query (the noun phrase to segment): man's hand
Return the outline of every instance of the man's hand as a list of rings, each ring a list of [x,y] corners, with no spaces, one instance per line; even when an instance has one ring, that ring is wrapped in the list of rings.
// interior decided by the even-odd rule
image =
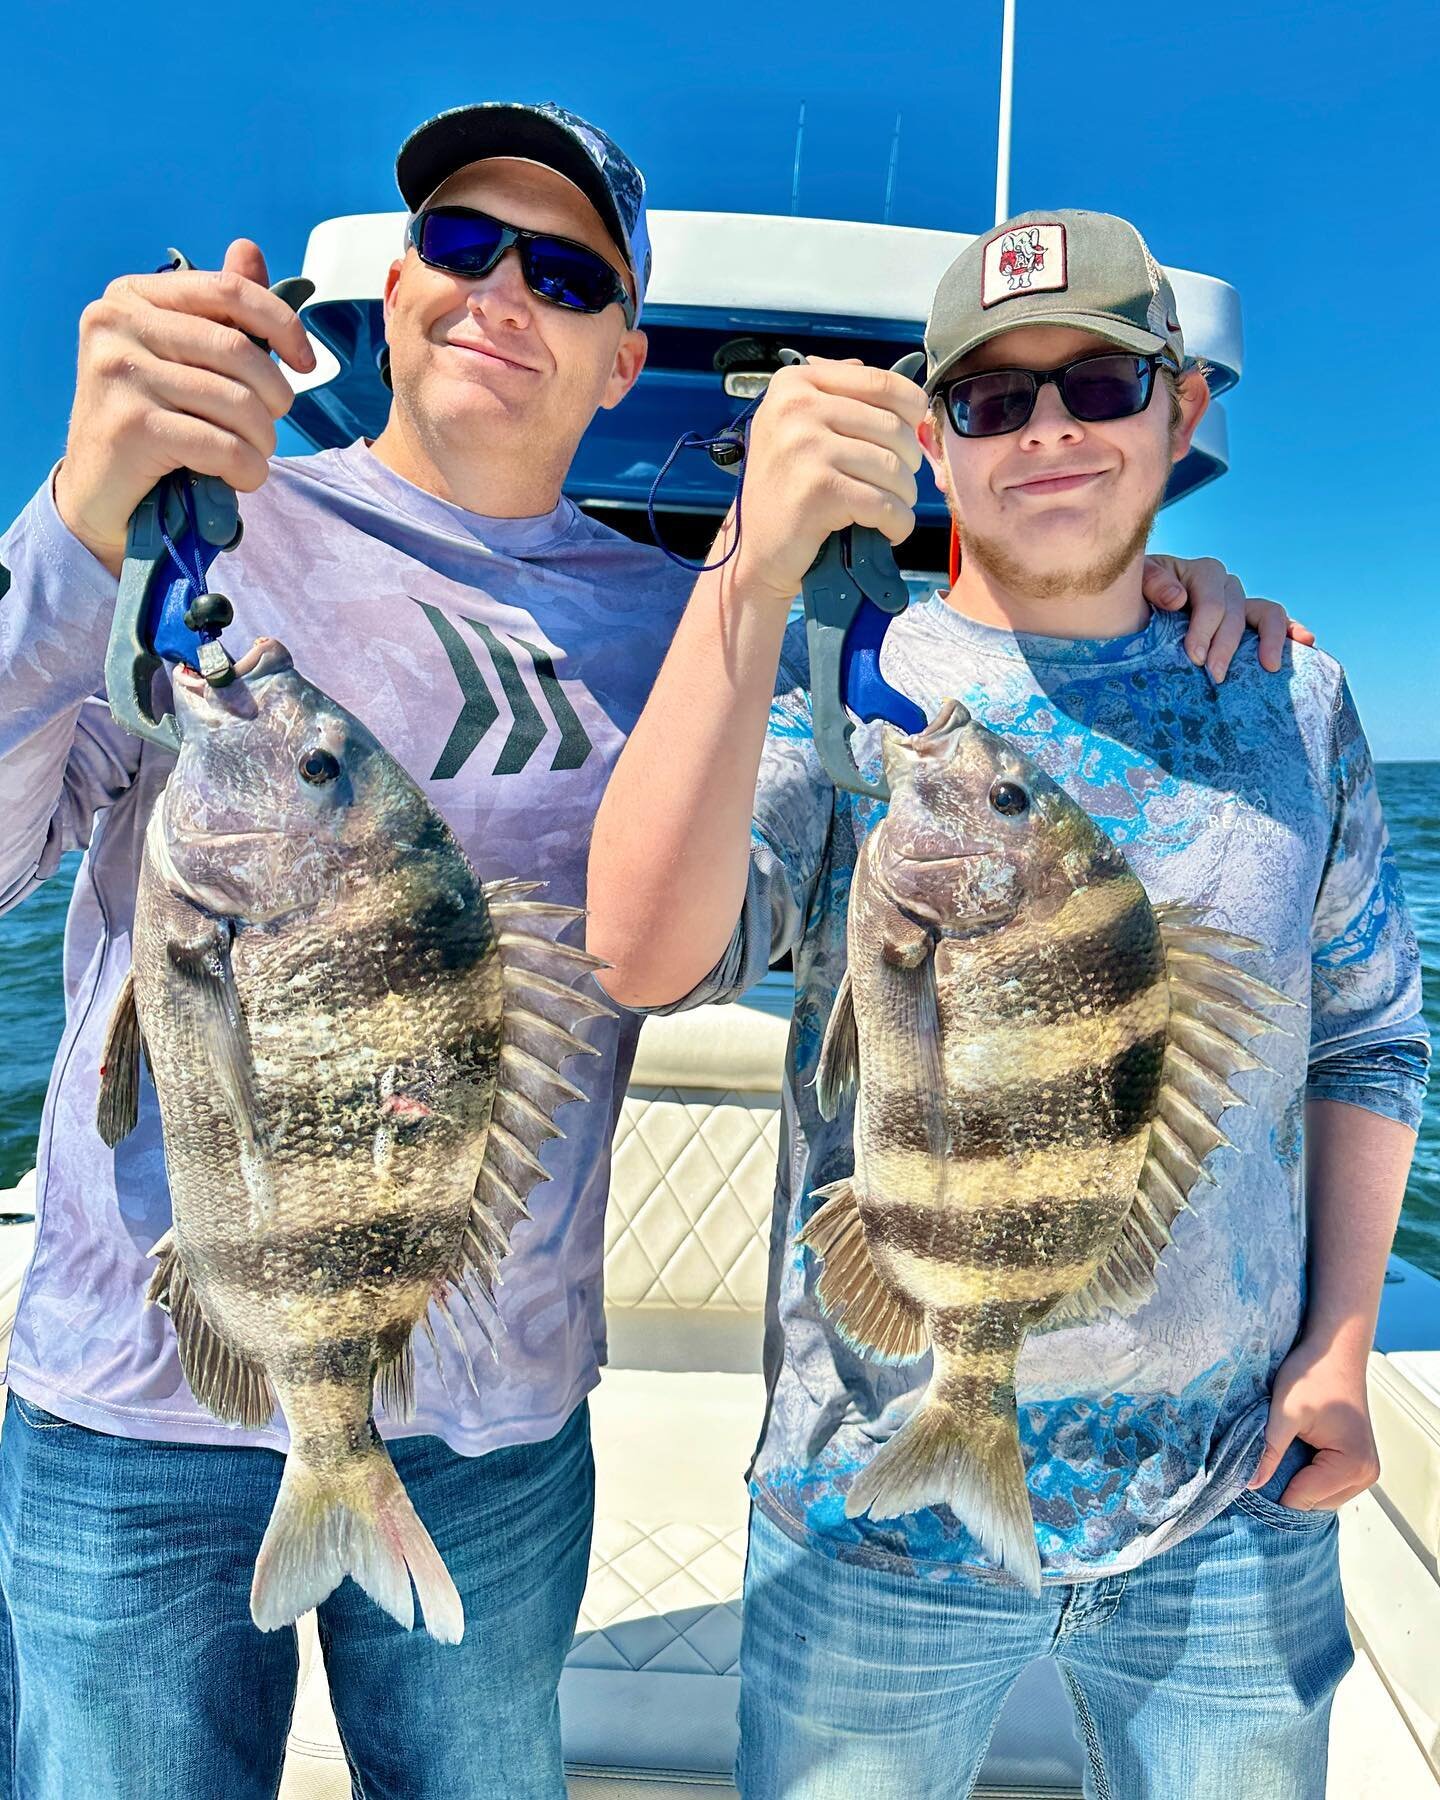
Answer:
[[[1372,1486],[1381,1472],[1369,1415],[1366,1385],[1366,1356],[1350,1343],[1310,1343],[1302,1335],[1277,1372],[1271,1402],[1264,1453],[1248,1487],[1257,1489],[1270,1479],[1292,1441],[1298,1437],[1316,1449],[1312,1461],[1296,1473],[1280,1497],[1280,1504],[1300,1510],[1333,1509]]]
[[[221,272],[184,271],[118,278],[82,313],[76,392],[65,453],[55,484],[56,506],[64,523],[96,557],[118,574],[130,515],[158,479],[180,467],[221,478],[239,492],[253,492],[264,482],[276,443],[275,424],[291,407],[292,390],[269,356],[246,339],[249,333],[269,343],[298,372],[313,370],[316,361],[297,314],[268,291],[266,263],[256,244],[241,238],[230,245]]]
[[[751,425],[741,505],[741,544],[735,560],[733,580],[737,593],[788,608],[821,546],[833,532],[855,524],[878,529],[893,544],[899,545],[913,531],[917,472],[923,459],[917,432],[928,405],[922,390],[911,380],[861,363],[811,359],[806,364],[780,369],[772,379]]]
[[[1177,611],[1188,607],[1191,617],[1184,646],[1195,665],[1204,664],[1215,682],[1223,681],[1247,625],[1259,634],[1259,661],[1271,673],[1280,670],[1285,638],[1313,646],[1315,635],[1299,622],[1289,618],[1283,607],[1272,601],[1247,598],[1240,582],[1215,558],[1183,559],[1166,556],[1149,556],[1144,564],[1143,589],[1146,600],[1158,610]]]

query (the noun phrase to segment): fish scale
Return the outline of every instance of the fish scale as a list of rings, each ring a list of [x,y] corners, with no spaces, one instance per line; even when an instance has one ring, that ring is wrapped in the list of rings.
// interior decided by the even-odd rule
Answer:
[[[822,1046],[815,1087],[826,1118],[854,1091],[856,1174],[818,1190],[799,1239],[819,1261],[818,1304],[854,1350],[894,1363],[933,1353],[933,1374],[908,1419],[852,1480],[846,1514],[887,1518],[947,1506],[1009,1575],[1036,1592],[1042,1578],[1015,1412],[1015,1366],[1029,1331],[1087,1324],[1105,1309],[1131,1313],[1155,1292],[1158,1264],[1211,1154],[1229,1142],[1216,1121],[1243,1098],[1230,1081],[1265,1066],[1247,1042],[1279,1027],[1268,1014],[1289,999],[1229,959],[1260,946],[1207,925],[1198,908],[1152,903],[1120,853],[1076,803],[1021,753],[949,701],[922,733],[885,738],[890,807],[861,847],[849,896],[848,964]]]
[[[174,1223],[157,1245],[149,1298],[170,1313],[184,1373],[198,1399],[223,1419],[258,1427],[282,1410],[291,1448],[252,1584],[251,1617],[265,1630],[290,1624],[350,1574],[405,1627],[413,1624],[416,1594],[431,1635],[452,1643],[464,1632],[463,1604],[373,1425],[376,1398],[398,1419],[413,1409],[415,1328],[438,1356],[436,1324],[455,1341],[477,1392],[482,1382],[452,1308],[461,1300],[492,1347],[499,1341],[492,1291],[530,1190],[547,1176],[538,1152],[559,1133],[553,1111],[583,1096],[559,1071],[567,1057],[594,1050],[576,1030],[611,1009],[578,985],[597,964],[557,936],[580,912],[531,897],[536,883],[482,882],[429,802],[362,725],[296,672],[283,646],[263,639],[221,691],[175,676],[181,755],[148,826],[133,936],[133,964],[108,1029],[97,1124],[112,1145],[135,1124],[142,1047],[159,1096]]]

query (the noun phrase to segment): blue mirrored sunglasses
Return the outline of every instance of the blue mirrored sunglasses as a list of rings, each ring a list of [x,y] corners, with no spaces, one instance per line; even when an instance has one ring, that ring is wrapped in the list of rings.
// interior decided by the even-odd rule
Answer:
[[[411,220],[408,236],[421,260],[430,266],[465,279],[477,279],[490,273],[510,247],[517,247],[524,281],[536,296],[567,309],[596,315],[612,303],[620,305],[628,328],[635,324],[635,307],[618,273],[602,256],[582,244],[557,236],[517,228],[477,210],[460,206],[440,206],[422,210]]]

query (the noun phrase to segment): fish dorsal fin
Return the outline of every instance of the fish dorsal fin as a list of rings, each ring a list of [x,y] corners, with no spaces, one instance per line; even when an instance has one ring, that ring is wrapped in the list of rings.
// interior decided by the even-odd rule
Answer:
[[[1248,1103],[1229,1083],[1234,1076],[1268,1066],[1246,1046],[1250,1039],[1266,1033],[1285,1033],[1264,1008],[1287,1009],[1297,1004],[1281,991],[1229,963],[1225,955],[1261,949],[1255,941],[1203,925],[1202,908],[1162,904],[1154,908],[1166,956],[1170,1009],[1159,1096],[1136,1194],[1115,1242],[1084,1288],[1057,1304],[1043,1323],[1046,1329],[1092,1322],[1108,1309],[1129,1316],[1155,1294],[1157,1262],[1172,1242],[1174,1223],[1197,1183],[1209,1178],[1204,1163],[1214,1149],[1231,1146],[1218,1121],[1232,1107]]]
[[[854,1009],[851,973],[847,968],[837,992],[821,1048],[814,1084],[820,1113],[827,1121],[835,1118],[845,1097],[858,1082],[858,1036]]]
[[[132,969],[125,976],[113,1007],[102,1049],[97,1124],[101,1139],[113,1148],[135,1127],[138,1117],[140,1058],[142,1043],[134,992],[134,975]]]
[[[472,1206],[458,1258],[436,1303],[457,1295],[474,1311],[467,1283],[472,1283],[492,1307],[498,1270],[515,1224],[528,1216],[527,1198],[532,1188],[549,1177],[539,1155],[545,1144],[564,1135],[552,1117],[563,1104],[586,1098],[559,1070],[568,1058],[597,1049],[577,1035],[577,1029],[595,1017],[615,1018],[613,1009],[575,984],[605,964],[585,951],[548,935],[545,927],[562,929],[585,917],[582,909],[527,898],[544,884],[507,880],[486,884],[484,892],[502,968],[503,1000],[496,1092]],[[443,1321],[449,1323],[448,1311],[440,1305]]]
[[[914,1361],[930,1347],[924,1310],[885,1283],[877,1270],[867,1242],[852,1178],[845,1178],[813,1191],[823,1202],[801,1230],[797,1239],[824,1263],[815,1291],[822,1311],[833,1322],[840,1337],[859,1352],[885,1363]]]
[[[174,1326],[182,1369],[195,1397],[220,1419],[256,1429],[268,1423],[276,1411],[276,1397],[263,1370],[240,1356],[211,1325],[180,1260],[172,1226],[158,1241],[150,1252],[158,1264],[147,1291],[147,1299],[168,1313]]]

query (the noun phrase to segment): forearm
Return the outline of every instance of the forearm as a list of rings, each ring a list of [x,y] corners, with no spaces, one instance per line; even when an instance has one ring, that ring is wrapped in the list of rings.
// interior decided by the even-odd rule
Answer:
[[[1341,1347],[1363,1359],[1373,1342],[1387,1260],[1397,1224],[1417,1135],[1407,1124],[1354,1105],[1332,1100],[1311,1100],[1306,1105],[1306,1185],[1309,1232],[1308,1302],[1304,1327],[1305,1339]]]
[[[596,819],[589,864],[587,941],[591,950],[611,965],[602,978],[606,989],[624,1005],[661,1005],[682,997],[716,964],[730,940],[744,900],[756,781],[785,624],[785,608],[736,590],[731,566],[701,576],[647,704],[616,765]]]
[[[0,906],[13,904],[50,871],[63,845],[62,812],[68,767],[82,709],[103,684],[104,658],[117,585],[113,576],[71,535],[59,519],[47,484],[0,540],[0,559],[11,573],[11,585],[0,606]]]

